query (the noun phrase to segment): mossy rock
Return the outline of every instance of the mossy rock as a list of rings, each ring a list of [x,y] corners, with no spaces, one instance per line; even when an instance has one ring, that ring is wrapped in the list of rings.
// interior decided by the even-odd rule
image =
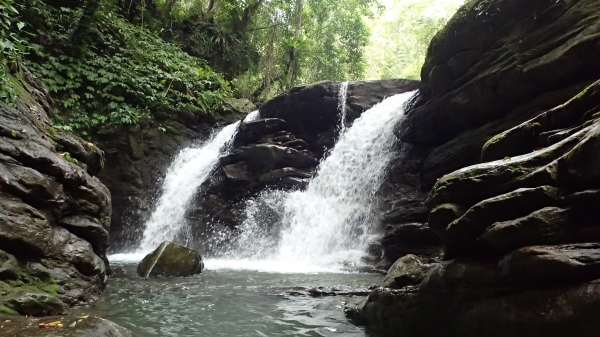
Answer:
[[[204,267],[203,259],[198,252],[194,250],[181,245],[170,242],[164,242],[153,252],[145,257],[139,264],[137,268],[137,272],[139,276],[144,277],[171,276],[177,276],[181,277],[195,275],[201,273]]]

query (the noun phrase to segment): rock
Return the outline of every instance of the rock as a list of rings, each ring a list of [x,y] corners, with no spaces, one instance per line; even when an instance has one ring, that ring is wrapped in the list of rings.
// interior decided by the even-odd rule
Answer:
[[[464,132],[506,115],[510,111],[546,92],[586,82],[600,71],[600,65],[594,55],[598,52],[596,44],[598,27],[594,26],[592,18],[600,7],[591,0],[565,4],[548,2],[543,0],[530,2],[525,5],[517,0],[503,0],[484,4],[479,1],[467,3],[432,41],[421,73],[424,88],[418,108],[410,112],[399,128],[403,140],[412,143],[440,144],[453,138]],[[559,98],[553,106],[563,103],[565,99]]]
[[[559,195],[559,191],[555,188],[548,186],[543,186],[538,188],[528,188],[518,189],[514,191],[484,200],[471,207],[465,214],[448,225],[442,235],[446,245],[452,247],[473,245],[475,241],[484,231],[496,221],[502,221],[517,218],[528,214],[545,206],[553,206],[558,203]]]
[[[284,168],[272,171],[260,177],[259,180],[261,183],[270,184],[274,184],[281,183],[285,184],[289,181],[284,178],[300,178],[295,180],[303,184],[305,179],[309,180],[312,176],[310,173],[291,167]]]
[[[285,124],[285,120],[274,118],[265,118],[247,122],[241,124],[233,142],[233,147],[245,146],[258,141],[263,136],[269,134],[273,134],[281,130]]]
[[[428,223],[429,227],[434,230],[441,232],[443,232],[448,225],[454,221],[462,216],[466,211],[465,207],[461,205],[457,204],[447,203],[438,205],[433,208],[429,214]]]
[[[28,292],[18,293],[9,296],[6,302],[9,306],[20,314],[32,316],[36,317],[63,314],[67,311],[67,306],[55,296],[41,291],[26,291]]]
[[[383,237],[380,241],[380,247],[374,254],[381,257],[381,267],[388,269],[396,261],[406,255],[413,254],[417,255],[422,258],[433,259],[442,256],[442,243],[438,235],[425,224],[421,223],[405,223],[394,225],[388,225]]]
[[[247,99],[243,98],[237,99],[229,99],[225,100],[223,106],[216,111],[213,112],[212,118],[216,121],[220,123],[232,124],[244,119],[250,112],[257,110],[257,108],[254,103]],[[190,126],[194,123],[187,122],[185,126]]]
[[[594,0],[560,1],[475,0],[466,3],[431,42],[422,72],[422,88],[408,107],[405,118],[394,130],[403,142],[403,156],[398,158],[381,193],[386,197],[382,212],[399,209],[394,205],[416,195],[414,189],[428,191],[429,227],[437,232],[443,241],[446,261],[439,263],[417,250],[426,246],[416,245],[414,254],[433,265],[422,279],[400,283],[400,288],[377,287],[363,303],[348,305],[346,314],[381,335],[465,337],[486,335],[500,337],[596,336],[600,324],[595,318],[600,312],[600,287],[598,265],[600,178],[600,104],[600,28],[596,20],[600,4]],[[399,220],[409,216],[397,211]]]
[[[204,265],[202,258],[196,251],[181,245],[170,242],[164,242],[153,252],[147,255],[139,264],[137,268],[138,275],[142,277],[172,276],[176,276],[180,277],[196,275],[202,272]]]
[[[550,109],[516,126],[498,134],[483,145],[481,156],[482,161],[490,161],[500,159],[505,156],[514,156],[533,151],[537,148],[550,146],[564,139],[580,129],[570,127],[577,123],[583,116],[587,112],[595,107],[595,102],[600,96],[600,81],[597,81],[584,90],[580,89],[581,93],[577,99],[570,100],[565,103]]]
[[[2,330],[7,336],[34,337],[136,337],[133,333],[127,329],[118,325],[111,321],[99,317],[86,315],[71,314],[67,316],[53,316],[42,318],[31,318],[4,316],[0,314],[0,318],[2,321]],[[53,322],[60,321],[61,326],[50,328],[40,328],[39,325]],[[90,316],[84,319],[77,317]]]
[[[402,288],[408,286],[420,284],[423,280],[432,266],[427,264],[423,259],[411,254],[409,254],[397,260],[390,268],[385,278],[382,283],[383,286],[391,288]]]
[[[513,282],[520,282],[538,285],[564,283],[576,281],[587,281],[600,278],[600,243],[582,243],[565,245],[524,247],[508,254],[500,263],[504,276]]]
[[[111,214],[111,192],[94,176],[103,168],[104,154],[96,145],[54,127],[48,115],[52,113],[47,89],[24,68],[19,78],[12,81],[18,96],[14,98],[15,108],[0,102],[0,190],[0,277],[0,311],[34,316],[65,313],[70,306],[88,304],[96,300],[106,286],[110,269],[106,255]]]
[[[126,277],[128,274],[126,270],[124,268],[120,267],[119,268],[115,268],[113,271],[113,275],[112,273],[111,277]]]
[[[244,161],[240,161],[240,162],[233,164],[225,166],[222,169],[228,179],[232,181],[243,182],[247,182],[252,180],[252,176],[248,171],[248,164]]]
[[[578,216],[576,211],[554,207],[547,207],[534,212],[527,216],[513,220],[494,223],[479,239],[480,243],[496,252],[507,253],[515,249],[527,246],[584,242],[600,240],[600,228],[596,219],[591,224]]]
[[[313,156],[297,150],[276,145],[266,144],[257,144],[252,146],[241,147],[234,150],[228,155],[220,159],[221,165],[225,166],[242,161],[246,162],[250,170],[250,174],[254,177],[259,177],[273,170],[288,167],[301,168],[308,168],[318,166],[318,160]]]
[[[262,118],[278,118],[286,121],[286,129],[309,144],[309,149],[317,154],[319,158],[330,148],[334,145],[335,136],[340,121],[338,111],[338,94],[341,83],[333,82],[322,82],[293,88],[288,93],[283,94],[265,103],[260,109]],[[391,80],[349,82],[348,87],[347,108],[347,122],[350,123],[359,117],[362,113],[389,96],[415,90],[419,87],[419,82],[410,80],[395,79]]]

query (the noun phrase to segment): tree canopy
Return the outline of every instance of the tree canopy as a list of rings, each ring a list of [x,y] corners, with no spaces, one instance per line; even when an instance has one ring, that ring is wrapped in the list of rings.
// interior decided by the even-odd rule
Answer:
[[[57,108],[57,126],[86,132],[123,124],[137,124],[144,120],[152,121],[154,115],[174,110],[195,115],[213,113],[228,98],[235,96],[261,102],[295,85],[325,80],[337,81],[397,77],[417,78],[429,41],[464,0],[126,0],[0,0],[0,99],[10,102],[10,86],[9,75],[18,73],[20,64],[24,64],[49,87],[53,94]]]

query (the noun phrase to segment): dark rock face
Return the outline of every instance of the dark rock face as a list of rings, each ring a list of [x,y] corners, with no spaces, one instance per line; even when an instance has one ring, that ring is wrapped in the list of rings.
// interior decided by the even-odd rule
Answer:
[[[426,249],[431,246],[415,239],[411,248],[402,241],[403,235],[386,235],[383,240],[387,247],[409,247],[401,254],[410,254],[397,261],[403,268],[396,283],[387,282],[373,291],[365,302],[347,307],[348,315],[386,335],[463,337],[467,336],[595,336],[600,326],[595,318],[600,312],[598,249],[600,238],[599,196],[600,176],[598,169],[600,124],[600,27],[597,20],[600,3],[591,0],[557,1],[474,0],[466,4],[433,40],[422,72],[423,86],[419,98],[397,130],[397,134],[412,146],[413,152],[406,152],[403,161],[416,165],[391,178],[390,189],[405,193],[389,193],[389,204],[407,205],[409,209],[389,212],[390,221],[412,221],[422,215],[417,210],[424,206],[429,228],[437,233],[443,244],[445,261],[436,260]],[[424,201],[408,185],[430,193]],[[395,225],[389,232],[398,231],[406,225]]]
[[[153,252],[149,254],[138,264],[137,271],[138,275],[142,277],[171,276],[190,276],[198,274],[202,272],[204,265],[202,258],[199,253],[194,250],[181,245],[170,242],[164,242]]]
[[[16,101],[16,108],[0,103],[0,202],[0,312],[36,316],[63,314],[70,306],[88,303],[97,299],[105,287],[110,269],[106,256],[111,215],[111,199],[109,191],[94,175],[101,171],[104,160],[102,152],[94,145],[52,127],[52,123],[47,115],[50,99],[46,90],[37,79],[25,71],[18,90],[19,97]]]

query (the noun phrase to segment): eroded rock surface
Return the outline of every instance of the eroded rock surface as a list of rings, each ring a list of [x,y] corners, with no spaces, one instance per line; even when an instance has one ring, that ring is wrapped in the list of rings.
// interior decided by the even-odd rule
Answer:
[[[111,215],[111,199],[109,190],[94,175],[100,171],[105,160],[102,152],[94,145],[53,127],[48,115],[50,97],[41,83],[25,70],[21,80],[13,80],[18,86],[15,108],[0,102],[0,312],[36,316],[63,314],[70,306],[94,302],[105,288],[110,270],[106,254]]]
[[[425,205],[429,228],[437,233],[443,244],[443,262],[422,251],[429,245],[419,244],[402,252],[408,255],[398,260],[400,282],[387,282],[373,291],[364,302],[347,307],[347,315],[387,336],[498,336],[595,336],[600,324],[594,317],[600,314],[598,247],[600,240],[600,210],[598,206],[600,135],[600,29],[597,18],[600,3],[591,0],[557,1],[474,0],[467,3],[432,41],[422,73],[423,88],[405,120],[397,127],[397,134],[414,149],[402,161],[416,164],[417,177],[399,174],[405,183],[392,187],[406,193],[411,185],[428,194]],[[391,194],[390,202],[409,206],[407,211],[395,211],[395,221],[419,216],[409,197]],[[385,236],[391,246],[402,242],[399,236]]]

